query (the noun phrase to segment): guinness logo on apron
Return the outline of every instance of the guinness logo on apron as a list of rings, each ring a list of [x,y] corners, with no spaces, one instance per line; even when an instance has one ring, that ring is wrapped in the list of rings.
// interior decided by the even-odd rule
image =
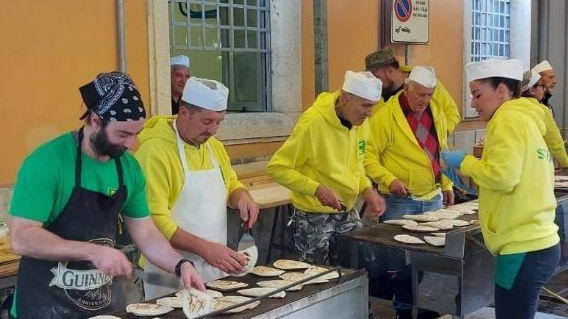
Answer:
[[[78,262],[58,262],[57,266],[50,269],[54,276],[48,286],[56,286],[64,290],[67,297],[76,305],[87,310],[98,310],[107,306],[111,303],[112,297],[112,293],[111,286],[113,277],[105,274],[101,271],[97,269],[89,262],[80,261]],[[100,245],[113,247],[113,241],[107,238],[92,239],[88,242]]]

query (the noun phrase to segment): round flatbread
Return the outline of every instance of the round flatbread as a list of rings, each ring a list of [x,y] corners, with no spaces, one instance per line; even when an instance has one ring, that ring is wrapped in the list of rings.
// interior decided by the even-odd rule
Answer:
[[[164,297],[156,300],[156,304],[164,306],[166,307],[177,308],[183,308],[183,304],[184,300],[183,297]]]
[[[433,236],[425,236],[423,237],[426,242],[427,243],[433,246],[437,246],[437,247],[446,245],[445,244],[445,237]]]
[[[252,246],[247,249],[238,252],[247,256],[248,259],[247,264],[244,271],[240,273],[234,273],[230,275],[241,277],[249,273],[255,266],[257,262],[258,258],[258,250],[257,246]]]
[[[273,266],[279,269],[288,270],[306,269],[310,267],[311,265],[307,263],[299,261],[283,259],[279,260],[278,260],[273,263]]]
[[[297,282],[305,279],[312,276],[303,273],[295,272],[288,272],[278,276],[282,279],[294,282]],[[321,277],[317,277],[309,281],[302,283],[302,285],[317,284],[326,283],[330,281]]]
[[[192,288],[184,290],[183,303],[183,312],[187,318],[194,318],[211,312],[214,307],[214,299],[206,293]]]
[[[127,306],[126,308],[126,312],[138,316],[156,316],[164,314],[170,312],[175,309],[171,307],[167,307],[160,305],[156,304],[144,303],[135,303]]]
[[[454,219],[462,215],[459,211],[451,209],[440,209],[429,214],[439,217],[438,219]]]
[[[226,280],[214,280],[209,282],[208,283],[207,281],[206,286],[213,289],[221,291],[230,291],[246,287],[249,285],[246,283],[241,282]]]
[[[403,225],[405,226],[401,226],[405,229],[416,232],[432,232],[437,231],[440,229],[431,226],[413,225]]]
[[[425,244],[425,242],[419,238],[414,236],[403,234],[405,235],[396,235],[394,236],[394,240],[404,243],[409,244]]]
[[[258,297],[263,296],[272,292],[278,289],[279,288],[262,287],[259,287],[255,288],[250,288],[238,290],[237,293],[244,296],[254,297]],[[268,298],[285,298],[286,294],[283,290],[279,292],[268,296]]]
[[[407,219],[390,219],[392,220],[387,220],[383,221],[384,224],[399,225],[399,226],[408,225],[417,225],[417,222],[413,220]]]
[[[312,266],[303,273],[310,276],[328,271],[330,270],[327,268],[316,266]],[[321,278],[328,280],[335,279],[339,277],[339,273],[337,271],[333,271],[333,272],[328,273],[321,276]]]
[[[426,226],[436,228],[439,230],[448,230],[453,228],[454,226],[454,224],[449,220],[440,220],[431,222],[426,222],[418,225],[422,226]]]
[[[242,296],[225,296],[214,300],[214,309],[215,311],[244,302],[251,300],[253,298]],[[249,304],[227,311],[227,313],[236,313],[241,312],[248,309],[252,309],[259,305],[261,301],[256,301]]]
[[[275,280],[261,281],[257,282],[257,285],[261,287],[277,288],[281,288],[292,284],[295,282],[291,281],[282,279],[280,280]],[[302,289],[304,287],[301,285],[295,285],[285,290],[288,291],[298,291]]]
[[[286,271],[284,270],[278,269],[270,267],[264,266],[257,266],[252,269],[251,273],[252,273],[258,276],[265,277],[276,277],[284,273]]]
[[[405,219],[412,220],[419,222],[437,221],[437,220],[441,219],[436,215],[431,213],[430,214],[424,213],[422,214],[413,214],[403,215],[404,220]]]

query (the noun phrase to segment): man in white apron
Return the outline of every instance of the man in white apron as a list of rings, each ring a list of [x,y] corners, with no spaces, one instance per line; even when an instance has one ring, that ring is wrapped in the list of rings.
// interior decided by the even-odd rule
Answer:
[[[227,205],[239,210],[241,218],[250,229],[257,218],[259,208],[245,188],[238,180],[222,143],[213,136],[224,118],[227,105],[228,89],[220,82],[192,77],[186,84],[182,97],[178,116],[156,116],[147,121],[139,137],[140,145],[136,155],[148,180],[147,193],[152,216],[158,227],[176,248],[187,258],[191,260],[206,282],[223,277],[230,273],[242,272],[247,261],[246,256],[227,247]],[[144,268],[144,287],[146,300],[172,293],[180,289],[179,280],[142,259],[141,263]]]

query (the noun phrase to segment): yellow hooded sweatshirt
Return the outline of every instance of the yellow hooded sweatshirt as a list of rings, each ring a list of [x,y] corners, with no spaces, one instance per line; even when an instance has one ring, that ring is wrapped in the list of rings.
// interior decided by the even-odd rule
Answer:
[[[440,185],[436,183],[430,159],[419,144],[403,112],[399,102],[399,96],[403,91],[390,98],[384,106],[379,108],[369,120],[370,134],[365,156],[365,168],[368,176],[377,184],[381,193],[390,193],[388,187],[394,180],[399,179],[407,186],[413,195],[429,200],[435,196]],[[447,127],[446,119],[443,113],[443,108],[432,99],[430,105],[440,149],[447,147]],[[452,182],[443,174],[441,180],[441,187],[443,191],[452,190]]]
[[[546,128],[542,111],[535,107],[526,99],[513,99],[504,103],[495,111],[486,128],[486,138],[482,158],[478,159],[467,154],[460,167],[462,173],[472,177],[479,187],[479,217],[486,246],[495,255],[502,255],[535,251],[550,247],[559,242],[558,228],[554,222],[555,216],[556,200],[554,194],[554,174],[552,164],[552,157],[543,138]]]
[[[358,196],[362,191],[371,186],[371,181],[364,175],[363,156],[366,145],[366,121],[360,126],[354,126],[350,130],[342,125],[335,111],[335,103],[340,91],[332,93],[323,93],[319,95],[314,103],[301,115],[290,136],[278,151],[272,157],[267,167],[267,173],[276,181],[291,190],[291,198],[294,206],[303,211],[319,213],[338,213],[332,207],[324,207],[314,195],[317,188],[320,184],[330,187],[335,191],[349,210],[354,206]]]
[[[175,132],[172,125],[176,116],[155,116],[147,120],[142,131],[139,135],[140,146],[134,154],[145,174],[147,181],[147,196],[152,217],[157,226],[166,238],[170,239],[178,228],[172,219],[171,210],[176,202],[183,185],[184,177],[182,165],[180,161]],[[213,166],[210,157],[208,144],[220,166],[227,191],[227,196],[237,189],[245,187],[238,181],[235,171],[231,168],[230,160],[222,143],[214,137],[210,137],[200,148],[184,143],[184,147],[187,160],[191,169],[196,170],[211,169]]]

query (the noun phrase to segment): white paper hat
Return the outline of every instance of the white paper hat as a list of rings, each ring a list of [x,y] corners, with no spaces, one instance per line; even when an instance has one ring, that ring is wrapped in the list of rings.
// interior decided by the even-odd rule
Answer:
[[[170,62],[170,66],[184,66],[188,68],[190,67],[190,60],[188,56],[182,55],[177,56],[171,57]]]
[[[530,70],[523,73],[523,84],[522,90],[523,92],[534,86],[538,82],[541,77],[540,74],[533,70]],[[526,83],[524,82],[527,81]]]
[[[551,64],[546,60],[545,60],[534,66],[532,70],[533,70],[538,73],[545,72],[543,71],[553,70],[553,68]]]
[[[226,110],[229,91],[227,87],[220,82],[213,80],[205,79],[194,77],[190,77],[186,83],[184,89],[181,99],[185,102],[195,106],[214,111],[222,111]]]
[[[433,68],[428,66],[415,66],[409,75],[408,80],[416,82],[425,87],[429,88],[433,88],[437,85],[435,72]]]
[[[488,59],[477,62],[469,62],[466,66],[466,75],[468,83],[475,80],[494,77],[500,77],[514,79],[522,82],[523,74],[523,62],[519,59]]]
[[[382,87],[382,83],[380,79],[376,77],[370,72],[359,72],[347,71],[345,74],[345,78],[343,86],[343,90],[368,100],[375,102],[379,101],[381,95]]]

